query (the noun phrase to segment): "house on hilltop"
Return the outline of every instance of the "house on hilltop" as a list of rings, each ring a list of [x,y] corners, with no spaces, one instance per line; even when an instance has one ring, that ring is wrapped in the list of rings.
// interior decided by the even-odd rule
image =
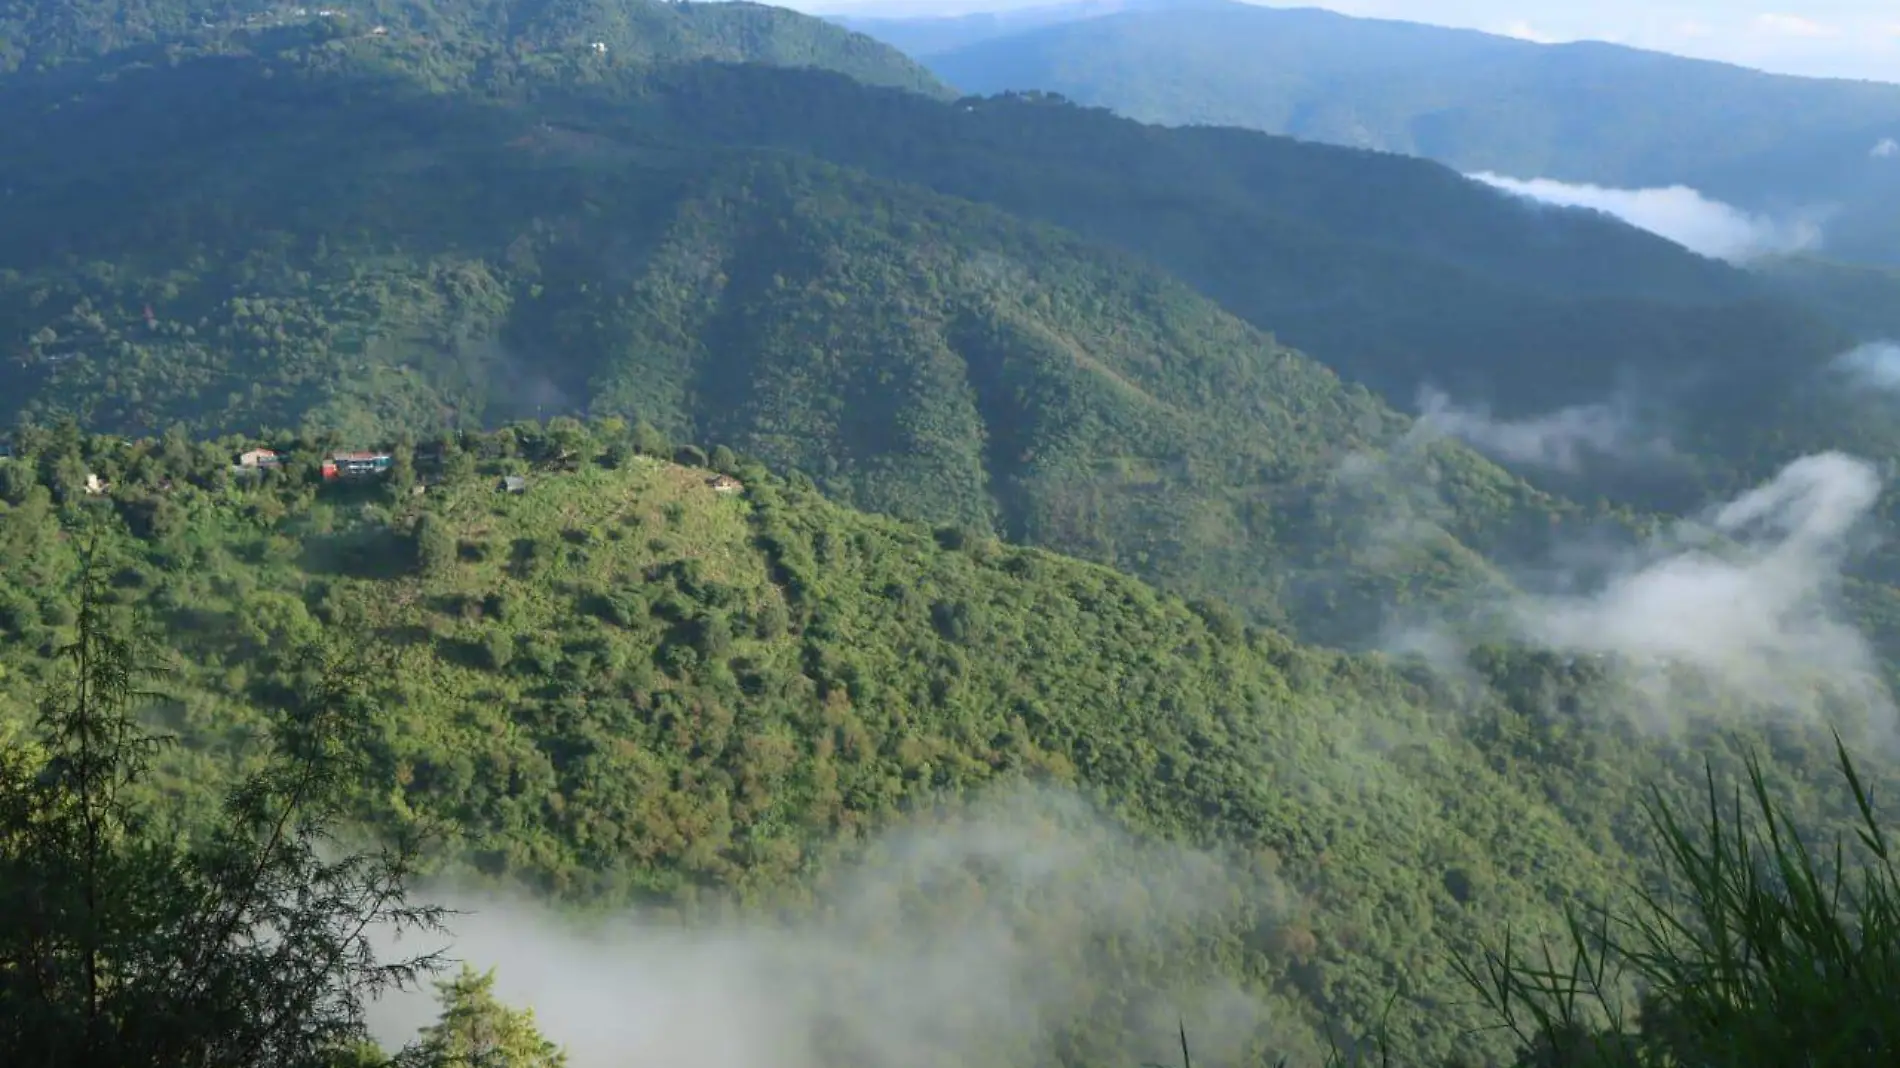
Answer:
[[[381,452],[355,451],[334,453],[323,461],[321,473],[324,480],[352,480],[379,477],[387,474],[393,463],[392,454]]]
[[[282,460],[278,453],[273,450],[264,448],[258,448],[241,453],[238,459],[239,466],[245,468],[271,468],[281,466]]]
[[[744,487],[740,481],[726,474],[719,474],[707,480],[707,484],[716,492],[724,494],[742,491]]]

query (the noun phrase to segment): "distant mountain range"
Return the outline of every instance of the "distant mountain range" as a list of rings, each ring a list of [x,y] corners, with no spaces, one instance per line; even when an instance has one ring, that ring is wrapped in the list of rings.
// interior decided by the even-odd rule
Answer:
[[[1312,140],[1425,156],[1466,171],[1634,188],[1685,184],[1746,211],[1818,222],[1830,257],[1900,263],[1900,85],[1798,78],[1600,43],[1546,45],[1465,30],[1212,0],[1161,0],[1101,14],[1085,4],[1032,9],[987,23],[979,16],[913,20],[840,17],[839,23],[902,47],[962,91],[1043,90],[1153,123],[1237,125]]]

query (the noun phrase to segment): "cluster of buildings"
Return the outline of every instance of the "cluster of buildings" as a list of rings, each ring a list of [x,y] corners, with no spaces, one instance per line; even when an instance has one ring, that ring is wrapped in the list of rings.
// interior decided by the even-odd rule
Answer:
[[[320,469],[322,478],[327,481],[352,480],[378,477],[387,474],[393,464],[393,455],[387,452],[375,451],[344,451],[331,453],[323,459]],[[281,467],[284,459],[276,451],[265,448],[255,448],[239,455],[237,469],[241,471],[259,471]]]
[[[333,451],[321,460],[320,473],[325,482],[362,481],[384,477],[392,470],[394,459],[392,452],[373,450]],[[260,475],[263,471],[282,468],[286,458],[274,449],[258,447],[241,452],[231,470],[238,474]],[[731,494],[743,492],[745,484],[730,475],[718,472],[705,479],[705,483],[714,493]],[[526,492],[528,479],[521,475],[507,475],[496,485],[499,491],[514,494]],[[106,492],[110,486],[96,475],[89,475],[85,489],[90,494],[98,495]],[[10,459],[14,451],[10,442],[0,439],[0,463]],[[421,460],[440,459],[433,454]]]

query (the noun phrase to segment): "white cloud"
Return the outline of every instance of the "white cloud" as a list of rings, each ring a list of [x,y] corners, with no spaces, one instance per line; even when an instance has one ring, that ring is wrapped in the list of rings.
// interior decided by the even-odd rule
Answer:
[[[1536,43],[1548,44],[1557,42],[1559,38],[1543,32],[1532,26],[1529,22],[1522,20],[1517,20],[1508,24],[1500,31],[1503,35]]]
[[[1864,386],[1883,390],[1900,392],[1900,343],[1881,341],[1861,345],[1841,355],[1835,362],[1836,367]]]
[[[1005,787],[953,812],[919,813],[871,842],[853,863],[828,866],[813,907],[686,919],[641,910],[585,925],[542,907],[487,895],[437,891],[432,898],[463,913],[449,917],[451,956],[497,970],[497,997],[533,1009],[543,1034],[566,1047],[574,1068],[680,1064],[692,1068],[821,1068],[842,1059],[874,1068],[1054,1060],[1059,1033],[1093,1018],[1099,996],[1115,997],[1129,1008],[1130,1062],[1167,1059],[1179,1009],[1210,1058],[1238,1063],[1261,1059],[1265,1008],[1230,982],[1136,963],[1107,976],[1089,962],[1101,940],[1117,941],[1136,960],[1165,962],[1189,951],[1202,932],[1284,922],[1294,904],[1277,878],[1182,847],[1135,839],[1068,791]],[[437,1010],[428,996],[409,991],[370,1006],[371,1029],[390,1048],[412,1038]],[[439,947],[442,938],[397,947],[384,936],[378,949],[385,959]]]
[[[1588,593],[1523,597],[1507,613],[1524,636],[1542,646],[1577,653],[1613,654],[1640,665],[1694,670],[1700,677],[1751,698],[1801,703],[1807,688],[1820,684],[1868,698],[1889,729],[1892,709],[1875,671],[1875,658],[1861,633],[1840,616],[1837,600],[1841,571],[1856,534],[1880,493],[1880,481],[1871,464],[1839,453],[1822,453],[1794,461],[1769,482],[1717,508],[1700,523],[1685,523]]]
[[[1667,732],[1709,717],[1783,718],[1827,725],[1891,753],[1900,752],[1900,722],[1872,649],[1840,603],[1846,564],[1876,533],[1867,520],[1882,487],[1871,463],[1832,451],[1798,459],[1762,485],[1635,543],[1615,527],[1553,543],[1536,559],[1507,562],[1508,581],[1475,585],[1453,604],[1437,608],[1398,608],[1386,618],[1379,645],[1390,653],[1423,657],[1449,679],[1480,686],[1467,661],[1471,641],[1512,641],[1563,655],[1600,657],[1618,689],[1591,713],[1612,715]],[[1365,481],[1375,470],[1393,505],[1387,515],[1371,515],[1395,552],[1426,547],[1440,534],[1426,519],[1445,509],[1411,447],[1360,459],[1355,475]],[[1564,457],[1563,449],[1546,450],[1551,438],[1616,440],[1602,429],[1541,436],[1517,429],[1532,455]],[[1522,426],[1614,426],[1600,414],[1580,419],[1527,420]],[[1900,389],[1900,349],[1883,368]]]
[[[1585,208],[1601,211],[1675,242],[1702,255],[1741,263],[1766,255],[1804,250],[1821,244],[1820,226],[1806,219],[1783,222],[1744,212],[1729,204],[1707,198],[1694,189],[1682,185],[1640,189],[1621,189],[1543,179],[1519,180],[1481,171],[1468,176],[1519,196],[1562,207]]]
[[[1574,406],[1522,420],[1497,420],[1485,408],[1458,406],[1443,392],[1428,386],[1419,391],[1420,414],[1412,432],[1416,435],[1455,437],[1488,456],[1507,462],[1570,471],[1577,470],[1583,458],[1590,453],[1627,458],[1669,456],[1672,452],[1666,440],[1638,433],[1632,413],[1626,404],[1591,404]]]
[[[1900,140],[1889,136],[1877,142],[1869,152],[1870,156],[1876,158],[1889,158],[1900,156]]]

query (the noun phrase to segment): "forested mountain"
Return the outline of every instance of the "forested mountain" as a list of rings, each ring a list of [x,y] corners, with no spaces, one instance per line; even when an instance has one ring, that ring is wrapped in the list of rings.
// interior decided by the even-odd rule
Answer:
[[[788,151],[850,168],[761,201],[816,199],[849,216],[844,190],[867,175],[986,205],[1081,236],[1064,258],[1133,253],[1406,410],[1428,384],[1512,416],[1597,401],[1635,378],[1663,407],[1686,406],[1690,437],[1754,432],[1734,411],[1783,400],[1850,340],[1795,306],[1760,297],[1757,280],[1634,229],[1580,213],[1547,213],[1425,162],[1224,130],[1168,131],[1041,99],[1004,98],[948,104],[823,73],[728,65],[549,64],[468,44],[369,38],[305,43],[136,71],[76,92],[65,80],[19,77],[6,85],[12,121],[0,135],[8,201],[4,302],[20,359],[7,365],[7,401],[43,415],[72,410],[94,418],[231,427],[359,415],[433,424],[498,403],[579,410],[602,374],[638,372],[651,347],[544,350],[537,341],[568,306],[673,267],[647,258],[666,240],[692,247],[698,225],[709,256],[734,247],[706,215],[671,215],[687,188],[738,152]],[[1664,475],[1635,499],[1674,506],[1766,476],[1797,453],[1753,439]],[[886,259],[912,224],[956,231],[905,217],[917,197],[876,192],[886,206],[861,225],[827,234],[842,255]],[[939,298],[888,285],[936,286],[929,253],[907,252],[914,264],[864,292],[893,323]],[[749,242],[745,265],[761,279],[806,269],[769,263],[789,247]],[[843,307],[835,298],[792,315],[793,290],[773,298],[790,324]],[[677,343],[705,347],[717,318],[687,317]],[[638,414],[680,421],[659,391]],[[612,199],[630,207],[613,226],[596,225]],[[1119,298],[1074,290],[1078,309]],[[271,307],[276,321],[246,325],[239,318]],[[1720,391],[1686,394],[1719,374]]]
[[[1900,268],[1848,264],[1807,256],[1783,256],[1766,259],[1751,265],[1751,271],[1764,278],[1779,292],[1805,302],[1868,343],[1900,338]]]
[[[575,904],[669,903],[678,922],[714,922],[727,901],[805,910],[903,814],[936,803],[998,836],[1017,826],[970,800],[1024,776],[1098,804],[1117,834],[1062,868],[1059,905],[1006,854],[982,852],[949,896],[928,895],[908,923],[954,925],[985,894],[1067,994],[1037,998],[1033,1025],[979,1026],[988,1063],[1103,1063],[1153,1040],[1142,1014],[1161,998],[1235,1063],[1318,1063],[1329,1042],[1358,1046],[1382,1026],[1410,1064],[1503,1049],[1451,968],[1505,928],[1546,928],[1572,895],[1613,895],[1618,881],[1651,869],[1637,800],[1647,786],[1689,800],[1704,755],[1732,774],[1754,709],[1719,690],[1668,713],[1683,745],[1659,744],[1653,707],[1604,660],[1497,648],[1472,653],[1475,689],[1422,669],[1301,648],[1212,601],[1189,605],[1108,570],[988,539],[855,514],[718,448],[712,462],[738,476],[728,493],[690,448],[675,465],[651,430],[568,421],[401,447],[387,482],[317,484],[321,442],[277,438],[282,468],[233,474],[231,454],[256,440],[135,442],[35,431],[1,465],[0,708],[22,711],[52,676],[39,654],[72,626],[78,553],[89,551],[115,602],[143,607],[171,674],[154,713],[185,742],[158,769],[170,819],[192,823],[240,769],[259,714],[314,685],[300,651],[325,645],[372,667],[374,716],[360,744],[371,771],[351,807],[360,819],[388,830],[443,819],[465,835],[434,863]],[[1805,822],[1848,814],[1849,799],[1800,784],[1829,760],[1823,737],[1792,721],[1776,734],[1777,789]],[[1063,805],[1030,804],[1022,832],[1097,842]],[[914,1056],[975,1056],[961,1029],[923,1028]],[[1162,841],[1205,851],[1190,886],[1156,869]],[[937,1011],[985,1021],[971,978]],[[836,1026],[870,1027],[848,1004],[824,1003]],[[1140,896],[1096,907],[1131,878],[1152,880]],[[72,481],[83,470],[111,487],[94,497]],[[831,948],[869,954],[876,941]]]
[[[155,45],[173,62],[182,54],[243,52],[313,41],[372,39],[425,46],[434,58],[429,73],[440,78],[497,49],[540,65],[571,69],[606,62],[678,62],[702,59],[836,70],[860,81],[938,95],[948,93],[926,70],[888,46],[782,8],[747,2],[692,3],[663,0],[569,0],[556,4],[525,0],[344,0],[316,5],[272,0],[19,0],[0,9],[0,71],[48,69],[75,61],[131,54],[149,62]]]
[[[1145,121],[1243,126],[1307,139],[1425,156],[1467,171],[1635,188],[1688,184],[1717,199],[1780,218],[1819,221],[1830,255],[1893,264],[1900,255],[1900,228],[1889,207],[1900,197],[1900,153],[1884,147],[1900,136],[1900,85],[1799,78],[1599,43],[1545,45],[1478,32],[1216,0],[1188,0],[1058,21],[916,55],[948,82],[965,91],[1045,90]],[[897,20],[853,24],[893,42],[928,45],[929,28]]]

